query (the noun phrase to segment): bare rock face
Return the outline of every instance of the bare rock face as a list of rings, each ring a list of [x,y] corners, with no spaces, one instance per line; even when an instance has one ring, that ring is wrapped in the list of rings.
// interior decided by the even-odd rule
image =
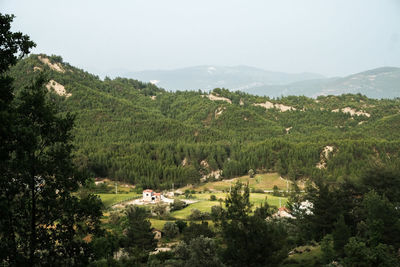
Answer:
[[[316,168],[321,169],[326,169],[327,160],[329,159],[331,154],[333,153],[334,149],[334,147],[332,146],[325,146],[320,155],[320,162],[317,163]]]
[[[222,114],[226,108],[224,107],[218,107],[215,111],[215,116],[216,120],[221,114],[222,116]]]
[[[289,106],[288,106],[281,104],[275,104],[271,102],[267,101],[264,103],[256,103],[252,105],[256,106],[260,106],[263,107],[268,110],[268,109],[272,109],[275,108],[281,111],[282,112],[284,112],[292,110],[296,110],[296,108]]]
[[[232,104],[232,101],[230,99],[223,97],[221,97],[217,95],[210,94],[205,97],[208,97],[210,100],[215,101],[224,101],[230,103],[228,104]]]
[[[71,93],[67,93],[64,86],[61,84],[53,80],[51,80],[47,83],[46,87],[49,91],[52,90],[54,90],[54,92],[61,96],[64,96],[68,98],[69,97],[73,95]]]
[[[340,109],[335,109],[331,111],[333,112],[337,112],[341,111],[341,112],[350,114],[352,116],[364,116],[368,117],[372,116],[370,114],[363,111],[358,111],[355,109],[353,109],[349,107],[347,107]]]
[[[61,64],[57,63],[51,63],[49,59],[45,57],[39,56],[38,55],[38,59],[43,63],[47,65],[53,70],[57,71],[58,72],[65,73],[65,71],[63,67],[62,68]]]

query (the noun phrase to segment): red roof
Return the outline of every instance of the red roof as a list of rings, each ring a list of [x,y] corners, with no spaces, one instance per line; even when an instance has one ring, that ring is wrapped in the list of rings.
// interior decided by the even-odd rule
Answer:
[[[155,196],[160,196],[162,194],[160,193],[154,193]]]
[[[153,192],[153,190],[149,189],[147,189],[142,192]]]

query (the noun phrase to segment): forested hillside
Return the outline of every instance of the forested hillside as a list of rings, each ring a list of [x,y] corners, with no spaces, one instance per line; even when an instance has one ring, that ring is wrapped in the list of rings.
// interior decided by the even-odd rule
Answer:
[[[21,88],[38,75],[45,74],[49,81],[47,88],[53,92],[50,97],[65,113],[70,112],[76,116],[74,132],[74,159],[79,168],[86,170],[93,176],[110,178],[137,184],[143,187],[164,188],[198,182],[209,173],[226,178],[245,174],[251,169],[261,172],[275,171],[291,179],[305,178],[323,171],[333,180],[358,177],[368,165],[377,164],[399,165],[400,131],[400,99],[370,99],[362,95],[319,96],[315,99],[302,96],[291,96],[273,99],[216,88],[212,92],[194,91],[169,92],[152,84],[123,78],[101,80],[96,76],[65,63],[60,56],[33,55],[20,61],[9,73],[15,78],[15,88]]]

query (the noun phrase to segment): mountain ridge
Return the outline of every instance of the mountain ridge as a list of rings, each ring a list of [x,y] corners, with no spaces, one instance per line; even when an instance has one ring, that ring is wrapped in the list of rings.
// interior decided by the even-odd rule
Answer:
[[[287,73],[275,71],[268,71],[263,69],[245,65],[229,66],[203,65],[195,66],[170,70],[151,70],[126,73],[125,77],[133,78],[146,81],[159,81],[158,85],[172,91],[181,90],[196,90],[200,88],[204,90],[212,90],[213,88],[220,87],[230,88],[234,90],[238,88],[245,87],[249,84],[279,84],[308,79],[322,78],[322,75],[314,73]],[[175,78],[175,81],[170,80]]]
[[[342,77],[326,77],[322,75],[313,73],[289,73],[269,71],[254,67],[242,65],[228,67],[224,66],[204,65],[168,70],[151,70],[126,73],[126,77],[142,80],[153,83],[170,91],[185,90],[196,90],[200,89],[210,91],[217,87],[243,91],[248,93],[273,97],[292,95],[304,95],[310,97],[316,97],[319,95],[337,95],[345,93],[360,93],[375,98],[387,98],[400,97],[400,68],[387,66],[381,67],[352,74]],[[371,77],[376,74],[379,77]],[[391,73],[395,77],[390,77]]]

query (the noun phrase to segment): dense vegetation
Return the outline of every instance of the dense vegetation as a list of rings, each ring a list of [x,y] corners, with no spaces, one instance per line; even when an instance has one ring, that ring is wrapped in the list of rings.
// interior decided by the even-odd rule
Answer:
[[[28,36],[10,31],[12,16],[0,14],[0,83],[1,87],[0,102],[0,263],[5,266],[232,266],[320,266],[324,264],[346,266],[399,266],[400,228],[399,100],[373,100],[360,95],[327,96],[316,99],[297,97],[270,99],[217,88],[209,95],[205,92],[168,92],[153,85],[121,78],[104,80],[72,67],[57,56],[34,55],[18,61],[35,45]],[[126,199],[132,199],[145,187],[164,188],[200,182],[201,177],[212,180],[221,173],[224,178],[247,174],[258,183],[257,173],[274,171],[293,180],[291,191],[283,192],[274,187],[273,195],[290,194],[288,206],[282,209],[290,216],[280,217],[266,199],[255,204],[251,200],[249,183],[244,185],[238,181],[222,199],[221,192],[204,194],[212,205],[210,212],[194,208],[188,216],[179,218],[179,211],[187,212],[187,206],[200,207],[204,202],[183,202],[183,196],[175,198],[171,205],[159,203],[145,207],[129,205],[125,210],[104,214],[100,199],[90,193],[109,193],[108,184],[96,185],[90,176],[102,176],[137,184],[134,190],[130,184],[125,190]],[[305,245],[312,245],[320,255],[305,263],[287,256]],[[163,240],[157,242],[150,217],[167,220],[163,226]],[[165,251],[154,251],[163,241],[172,246]],[[185,199],[194,198],[197,191],[186,189]],[[297,185],[298,180],[307,180],[303,193]],[[262,188],[257,188],[257,196],[265,197]]]
[[[88,194],[79,198],[73,194],[89,177],[78,174],[71,158],[73,118],[70,114],[58,114],[56,106],[49,100],[44,78],[40,76],[28,85],[14,90],[11,77],[5,71],[35,45],[29,37],[19,32],[14,33],[10,31],[13,16],[0,14],[0,128],[0,261],[3,266],[48,266],[83,265],[88,264],[91,253],[91,246],[85,241],[85,237],[100,234],[101,200],[96,196]]]
[[[218,88],[213,90],[212,95],[223,97],[232,102],[209,100],[207,91],[168,92],[151,84],[123,78],[101,80],[97,77],[63,62],[61,57],[40,55],[42,59],[47,58],[51,64],[46,64],[35,54],[20,61],[9,73],[15,78],[15,87],[20,88],[44,71],[49,78],[64,86],[67,93],[72,93],[69,97],[52,94],[53,99],[64,113],[71,112],[76,115],[74,134],[74,160],[81,170],[88,170],[91,176],[105,177],[153,188],[170,188],[173,182],[176,186],[199,182],[200,177],[214,171],[221,170],[225,178],[246,174],[251,169],[259,171],[275,171],[292,179],[307,177],[319,172],[326,173],[329,179],[342,180],[347,177],[358,178],[362,169],[372,163],[397,164],[399,157],[400,99],[370,99],[362,95],[320,96],[316,99],[299,96],[292,96],[273,99]],[[270,109],[253,105],[267,101],[295,108],[282,113],[278,107]],[[321,153],[327,145],[334,148],[325,160],[326,168],[315,168],[321,160]],[[341,112],[345,107],[361,113],[357,115]],[[52,64],[59,66],[62,71],[51,68]]]

